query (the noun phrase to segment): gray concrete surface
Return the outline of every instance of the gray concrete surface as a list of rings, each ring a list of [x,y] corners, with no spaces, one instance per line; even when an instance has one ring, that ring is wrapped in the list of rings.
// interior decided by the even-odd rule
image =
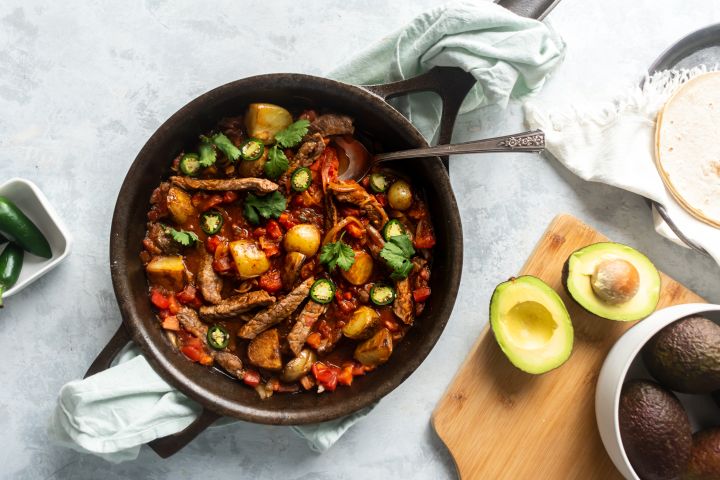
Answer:
[[[582,182],[560,166],[531,155],[458,157],[452,160],[451,175],[464,220],[466,263],[456,309],[442,338],[419,370],[326,454],[313,454],[289,429],[246,424],[210,430],[177,456],[164,461],[145,448],[136,462],[113,466],[100,459],[55,447],[48,442],[44,428],[61,384],[80,376],[120,322],[111,287],[108,265],[108,237],[113,204],[126,170],[146,139],[166,118],[191,99],[209,89],[234,79],[264,72],[291,71],[320,74],[437,2],[431,0],[292,2],[206,2],[153,0],[120,2],[56,2],[5,0],[0,6],[0,179],[19,176],[35,180],[59,211],[75,236],[75,249],[68,261],[10,301],[0,315],[0,352],[4,352],[0,381],[0,477],[25,479],[214,478],[399,478],[434,479],[455,477],[453,461],[431,430],[428,416],[487,319],[487,304],[494,285],[518,270],[549,221],[561,211],[575,214],[612,238],[640,247],[664,270],[712,301],[720,302],[719,269],[709,259],[669,243],[655,234],[643,199],[607,186]],[[703,0],[616,0],[572,2],[563,1],[549,18],[569,44],[567,60],[539,96],[550,101],[583,103],[636,82],[646,66],[673,41],[695,29],[720,20],[720,4]],[[519,105],[511,105],[506,115],[485,111],[461,118],[454,138],[459,141],[511,132],[523,127]]]

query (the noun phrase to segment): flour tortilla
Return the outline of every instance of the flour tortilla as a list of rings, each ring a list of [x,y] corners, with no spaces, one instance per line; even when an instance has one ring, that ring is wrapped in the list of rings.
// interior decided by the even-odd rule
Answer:
[[[656,129],[656,162],[658,170],[666,186],[679,203],[695,217],[720,229],[720,72],[710,72],[695,77],[678,88],[659,114]]]

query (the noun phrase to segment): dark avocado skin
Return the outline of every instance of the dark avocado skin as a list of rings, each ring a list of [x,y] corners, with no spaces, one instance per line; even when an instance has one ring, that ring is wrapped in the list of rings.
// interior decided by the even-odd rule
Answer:
[[[686,472],[682,477],[683,480],[716,480],[720,479],[720,427],[713,427],[697,432],[693,436],[693,446],[690,461]]]
[[[624,384],[621,394],[619,405],[619,419],[620,431],[623,447],[636,474],[643,480],[672,480],[685,472],[690,458],[692,446],[692,433],[688,416],[677,398],[669,391],[654,382],[643,380],[632,380]]]
[[[660,383],[673,390],[685,393],[702,394],[709,393],[720,389],[720,326],[706,318],[698,316],[690,316],[673,323],[662,329],[643,347],[642,356],[648,370]]]

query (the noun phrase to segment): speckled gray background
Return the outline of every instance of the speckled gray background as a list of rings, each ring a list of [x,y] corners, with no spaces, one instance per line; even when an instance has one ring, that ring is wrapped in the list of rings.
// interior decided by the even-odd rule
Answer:
[[[0,376],[0,477],[28,479],[203,478],[443,478],[455,476],[452,461],[430,429],[428,419],[435,404],[486,321],[487,304],[494,285],[519,269],[548,222],[561,211],[575,214],[613,238],[642,248],[663,269],[712,301],[720,302],[720,270],[708,259],[667,242],[654,233],[644,200],[614,188],[581,182],[559,166],[532,155],[455,157],[451,174],[464,222],[466,263],[456,309],[436,348],[416,373],[324,455],[312,454],[301,440],[285,428],[242,424],[208,431],[175,457],[162,461],[145,448],[137,461],[118,466],[49,445],[44,429],[60,385],[80,376],[120,322],[110,282],[107,254],[110,219],[116,195],[127,168],[149,135],[171,114],[200,93],[231,80],[263,72],[291,71],[320,74],[435,3],[431,0],[292,2],[202,2],[190,1],[64,2],[4,0],[0,6],[0,181],[17,175],[36,181],[61,214],[75,237],[75,249],[66,263],[8,302],[0,317],[0,351],[4,360]],[[549,18],[569,44],[566,62],[540,95],[546,100],[582,103],[636,82],[645,67],[674,40],[695,29],[720,20],[720,3],[703,0],[607,0],[600,2],[564,0]],[[522,127],[520,108],[513,104],[506,116],[485,112],[462,118],[455,133],[458,141],[511,132]]]

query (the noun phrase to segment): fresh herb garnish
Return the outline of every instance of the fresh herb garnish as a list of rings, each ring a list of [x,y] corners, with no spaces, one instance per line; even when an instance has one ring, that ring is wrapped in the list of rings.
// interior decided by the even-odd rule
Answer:
[[[351,247],[342,241],[343,233],[338,241],[324,245],[321,251],[319,258],[320,262],[328,265],[329,272],[332,272],[337,265],[343,270],[348,271],[355,261],[355,256]]]
[[[184,246],[189,246],[193,244],[199,240],[198,236],[193,232],[181,230],[177,230],[171,227],[165,226],[165,233],[170,236],[174,240],[180,244]]]
[[[284,152],[276,144],[268,151],[268,159],[264,166],[264,171],[268,177],[274,180],[281,176],[289,167],[289,162]]]
[[[386,261],[388,265],[393,271],[391,278],[398,280],[406,278],[412,269],[413,265],[410,259],[415,253],[412,243],[406,234],[402,234],[391,237],[380,252],[380,256]]]
[[[241,152],[239,148],[235,146],[227,136],[222,133],[217,133],[212,137],[212,141],[215,146],[219,149],[233,162],[237,161],[241,157]]]
[[[252,223],[256,225],[260,223],[260,216],[266,219],[271,218],[278,218],[286,207],[286,199],[280,192],[276,191],[268,195],[259,197],[251,193],[248,194],[244,205],[244,213],[246,218]]]
[[[200,166],[204,168],[210,167],[212,165],[216,162],[216,151],[214,146],[209,138],[205,136],[200,136],[201,142],[198,148],[200,160],[199,161]]]
[[[278,145],[284,148],[290,148],[297,145],[307,133],[310,122],[306,119],[302,119],[293,123],[283,130],[275,134],[275,139]]]

